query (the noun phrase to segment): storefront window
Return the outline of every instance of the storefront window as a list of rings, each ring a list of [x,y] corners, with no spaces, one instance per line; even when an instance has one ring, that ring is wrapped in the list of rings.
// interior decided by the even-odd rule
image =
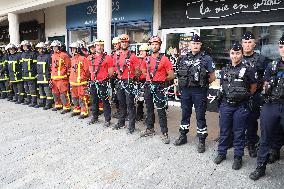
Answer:
[[[206,29],[201,29],[198,31],[190,32],[193,30],[189,29],[185,33],[178,31],[176,32],[174,31],[166,35],[166,41],[165,52],[171,61],[175,70],[176,64],[179,56],[185,54],[190,51],[189,43],[191,36],[195,33],[200,33],[201,39],[203,44],[202,46],[202,50],[209,54],[213,59],[216,65],[216,74],[217,78],[221,77],[219,73],[222,67],[223,67],[230,61],[229,54],[229,50],[232,44],[236,42],[236,41],[241,42],[242,35],[247,31],[251,31],[255,35],[256,39],[256,46],[255,51],[261,54],[271,60],[277,59],[279,57],[278,48],[278,41],[284,32],[284,26],[278,25],[272,25],[268,26],[263,26],[241,27],[224,28]],[[211,88],[212,87],[217,89],[220,85],[218,78],[217,81],[211,84]]]
[[[91,34],[92,41],[96,41],[94,40],[97,39],[97,29],[98,28],[94,27],[92,29],[92,36]],[[111,38],[115,37],[114,36],[114,25],[111,25]]]
[[[279,39],[284,31],[283,26],[275,25],[265,26],[243,27],[239,27],[222,29],[200,29],[200,35],[202,36],[203,46],[204,50],[207,50],[211,55],[216,63],[217,68],[220,68],[226,64],[229,60],[229,56],[228,51],[230,47],[233,43],[237,41],[241,42],[241,37],[245,31],[251,31],[255,35],[256,39],[256,46],[255,51],[272,60],[279,57],[277,48],[277,44]],[[222,34],[225,29],[225,35]]]
[[[131,23],[122,24],[118,24],[116,28],[116,36],[118,36],[125,33],[129,35],[130,39],[130,43],[144,43],[148,42],[148,41],[151,36],[151,23],[147,22],[132,22],[134,23],[129,22]]]
[[[91,41],[91,30],[90,28],[88,29],[83,29],[73,30],[69,30],[69,43],[75,42],[81,40],[88,43],[89,42]]]

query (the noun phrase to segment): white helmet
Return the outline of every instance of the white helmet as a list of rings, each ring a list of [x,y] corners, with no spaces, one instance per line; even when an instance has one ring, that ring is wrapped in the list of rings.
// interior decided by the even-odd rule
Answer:
[[[54,40],[51,44],[50,46],[53,47],[57,46],[60,47],[62,46],[61,42],[58,40]]]
[[[87,48],[95,47],[94,46],[94,42],[91,42],[87,44]]]
[[[77,48],[77,50],[80,46],[81,45],[77,42],[74,42],[70,44],[69,48]]]
[[[20,45],[22,46],[27,45],[25,46],[30,46],[32,44],[27,40],[23,40]]]
[[[14,48],[16,49],[16,46],[14,44],[10,43],[5,47],[5,51],[6,50]]]
[[[47,46],[50,46],[51,44],[51,42],[50,41],[46,41],[44,44]]]
[[[37,44],[36,47],[37,48],[46,48],[46,46],[44,42],[41,42]]]

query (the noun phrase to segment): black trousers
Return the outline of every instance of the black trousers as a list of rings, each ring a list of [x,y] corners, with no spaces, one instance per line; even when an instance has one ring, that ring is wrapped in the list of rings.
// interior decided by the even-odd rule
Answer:
[[[111,78],[110,81],[111,86],[112,90],[112,95],[111,93],[112,97],[112,102],[114,103],[117,110],[118,112],[119,107],[119,103],[117,93],[117,89],[115,85],[116,80],[115,78]]]
[[[107,82],[104,82],[100,83],[92,84],[90,90],[91,94],[91,98],[92,114],[94,118],[98,118],[99,114],[99,102],[101,99],[103,103],[103,107],[104,113],[105,121],[110,121],[111,119],[111,109],[109,99],[108,91],[108,87]]]
[[[128,83],[127,81],[121,81],[121,87],[118,87],[117,94],[119,102],[119,118],[118,122],[119,126],[123,127],[125,125],[125,121],[128,111],[129,124],[128,129],[130,130],[134,130],[135,128],[136,109],[134,100],[135,98],[135,94],[133,94],[134,86],[132,82]]]
[[[14,82],[13,81],[12,86],[14,93],[14,100],[15,100],[19,102],[23,102],[24,100],[24,94],[25,96],[24,89],[24,85],[22,81],[18,82]]]
[[[10,89],[9,82],[8,80],[4,81],[0,81],[0,87],[1,97],[3,98],[7,98],[7,97],[11,98],[12,94],[12,90]]]
[[[36,80],[25,80],[24,83],[24,87],[27,97],[26,101],[30,103],[31,102],[33,103],[31,104],[36,104],[37,102],[37,93],[36,88],[37,90],[37,85]]]
[[[137,118],[143,118],[144,113],[143,108],[144,110],[144,87],[145,81],[139,81],[138,84],[138,88],[139,94],[137,102]]]
[[[39,105],[45,106],[49,106],[53,104],[53,97],[52,92],[49,86],[49,84],[38,84],[39,92]]]
[[[146,84],[145,87],[145,100],[147,111],[147,117],[146,121],[148,130],[149,129],[153,129],[154,127],[155,120],[154,107],[154,102],[156,106],[158,114],[160,127],[163,134],[168,132],[167,122],[166,105],[167,105],[166,98],[164,92],[164,87],[165,87],[164,83],[160,83],[158,84]]]

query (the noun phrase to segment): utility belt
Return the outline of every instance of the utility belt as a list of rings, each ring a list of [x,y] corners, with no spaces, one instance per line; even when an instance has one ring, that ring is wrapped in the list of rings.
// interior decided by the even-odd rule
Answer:
[[[284,104],[284,99],[277,98],[275,97],[270,97],[272,96],[265,98],[265,102],[267,103],[280,104]]]
[[[109,80],[107,79],[99,81],[89,81],[88,83],[88,87],[91,87],[96,84],[102,86],[107,86],[109,82]]]
[[[147,86],[148,85],[152,85],[150,84],[155,85],[165,85],[165,82],[163,81],[155,81],[149,82],[151,81],[146,81]]]
[[[145,85],[146,91],[147,89],[152,91],[150,92],[153,93],[157,93],[159,92],[164,93],[165,91],[165,82],[161,81],[155,81],[149,82],[151,81],[146,81]]]
[[[142,79],[144,80],[139,80],[136,82],[141,83],[145,83],[146,81],[146,79]]]
[[[126,83],[129,83],[127,82],[132,83],[134,80],[132,78],[128,78],[130,79],[119,79],[118,81]]]
[[[117,79],[115,82],[115,88],[118,89],[122,87],[122,86],[134,84],[134,80],[130,78],[131,79]]]
[[[222,101],[223,102],[229,104],[231,106],[236,107],[241,105],[246,104],[248,103],[248,99],[239,101],[240,100],[234,99],[223,98]]]
[[[95,81],[97,84],[102,85],[108,85],[109,81],[109,79],[104,79],[106,80],[96,81]]]

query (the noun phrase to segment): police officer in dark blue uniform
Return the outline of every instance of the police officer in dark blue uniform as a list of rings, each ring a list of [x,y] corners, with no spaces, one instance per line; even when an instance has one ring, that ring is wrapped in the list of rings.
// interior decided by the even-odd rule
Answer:
[[[28,106],[33,107],[37,105],[37,94],[36,75],[37,67],[36,69],[37,63],[36,65],[37,59],[36,53],[31,50],[31,44],[26,40],[25,40],[21,42],[21,46],[23,51],[21,55],[22,69],[22,74],[24,81],[24,86],[27,97],[26,100],[25,105],[30,105]]]
[[[262,109],[260,117],[260,123],[261,133],[260,144],[257,156],[257,167],[254,172],[251,173],[249,177],[253,180],[257,180],[261,177],[265,175],[266,166],[268,161],[269,155],[270,150],[272,145],[274,135],[274,131],[280,126],[284,131],[284,34],[279,41],[279,53],[281,58],[269,64],[265,72],[264,79],[263,93],[265,98],[265,103]],[[282,134],[282,140],[284,137]]]
[[[229,147],[229,142],[230,136],[233,132],[234,160],[232,169],[237,170],[242,167],[242,156],[244,155],[245,139],[245,131],[247,127],[247,122],[249,114],[248,106],[249,98],[255,93],[257,85],[256,75],[255,69],[253,69],[242,62],[243,54],[242,47],[239,43],[235,43],[230,50],[230,55],[231,63],[221,70],[221,103],[219,111],[220,115],[219,121],[220,129],[220,138],[218,148],[218,156],[214,159],[214,163],[219,164],[226,159],[227,150]]]
[[[261,94],[263,82],[263,78],[264,72],[268,64],[268,59],[261,55],[255,52],[254,51],[255,45],[256,47],[255,36],[249,31],[242,36],[243,58],[244,63],[248,64],[251,67],[256,70],[257,76],[257,90],[250,100],[250,115],[248,121],[248,127],[246,133],[247,144],[250,157],[256,157],[257,155],[256,145],[259,139],[258,134],[257,136],[258,126],[258,121],[260,114],[260,107],[262,104]]]
[[[24,97],[25,93],[24,92],[24,88],[22,76],[22,65],[20,61],[21,59],[21,54],[16,52],[16,46],[13,44],[9,44],[8,43],[7,48],[9,52],[8,61],[8,67],[9,79],[13,89],[14,93],[14,99],[11,101],[14,102],[17,104],[20,104],[24,102]]]
[[[191,46],[191,51],[186,55],[182,56],[177,66],[178,78],[178,82],[181,92],[181,98],[182,118],[180,128],[180,135],[178,139],[173,144],[177,146],[187,143],[187,138],[186,134],[189,132],[190,120],[193,105],[194,105],[196,114],[197,124],[197,135],[199,138],[199,143],[197,149],[199,153],[205,153],[205,140],[208,135],[207,132],[207,127],[205,118],[205,114],[207,105],[207,92],[209,84],[216,79],[215,74],[215,66],[213,61],[211,57],[200,51],[202,43],[199,36],[195,34],[190,42]]]

